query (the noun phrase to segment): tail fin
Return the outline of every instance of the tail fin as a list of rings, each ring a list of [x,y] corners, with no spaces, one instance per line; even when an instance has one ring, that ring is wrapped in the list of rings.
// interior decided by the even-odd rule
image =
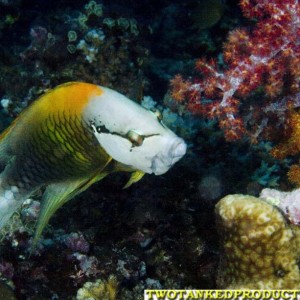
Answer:
[[[14,212],[18,211],[23,202],[27,197],[31,193],[23,192],[21,194],[16,186],[12,186],[7,183],[7,178],[9,178],[9,175],[14,173],[15,167],[13,164],[15,158],[10,145],[11,132],[15,127],[16,122],[18,119],[17,117],[9,127],[0,134],[0,230],[5,226]]]
[[[8,167],[9,163],[13,161],[13,156],[10,152],[9,141],[9,134],[14,126],[15,122],[13,122],[12,125],[5,130],[0,134],[0,231],[4,227],[14,212],[18,210],[22,203],[23,202],[16,198],[17,193],[18,195],[18,191],[17,187],[7,185],[6,180],[5,181],[6,176],[5,174],[10,168]]]
[[[14,212],[18,211],[18,210],[24,201],[27,197],[27,192],[22,191],[15,185],[11,185],[8,180],[9,176],[14,170],[14,168],[12,168],[12,164],[8,164],[0,175],[0,230],[5,226]]]

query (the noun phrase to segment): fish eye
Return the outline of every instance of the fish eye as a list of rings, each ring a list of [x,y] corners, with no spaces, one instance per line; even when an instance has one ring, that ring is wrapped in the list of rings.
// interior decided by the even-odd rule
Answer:
[[[141,135],[135,131],[134,130],[130,130],[127,134],[126,136],[129,141],[134,145],[132,146],[140,146],[142,145],[144,140],[144,136],[142,135]]]
[[[151,110],[157,118],[159,120],[157,121],[162,121],[163,120],[163,116],[161,112],[157,109],[151,109]]]

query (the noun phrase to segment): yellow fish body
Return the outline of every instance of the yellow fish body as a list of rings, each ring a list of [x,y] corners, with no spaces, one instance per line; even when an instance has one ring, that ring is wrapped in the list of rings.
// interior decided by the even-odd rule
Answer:
[[[20,115],[0,136],[0,229],[6,224],[10,217],[30,195],[42,187],[46,187],[43,197],[41,211],[37,226],[35,241],[38,239],[44,227],[58,208],[95,182],[100,180],[110,173],[118,171],[125,171],[134,172],[127,186],[141,179],[144,173],[152,173],[159,175],[164,173],[186,153],[186,144],[163,124],[159,114],[147,110],[120,94],[110,89],[92,84],[76,82],[71,82],[60,86],[44,94]]]

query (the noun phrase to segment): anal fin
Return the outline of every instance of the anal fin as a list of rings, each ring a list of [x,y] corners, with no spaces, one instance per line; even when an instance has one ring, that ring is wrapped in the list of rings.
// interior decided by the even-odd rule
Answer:
[[[60,207],[80,193],[84,191],[94,183],[104,178],[109,173],[101,173],[91,178],[86,179],[81,179],[66,181],[65,182],[52,184],[47,187],[42,198],[41,211],[38,219],[34,237],[33,241],[32,248],[34,248],[43,231],[43,230],[48,223],[50,219],[53,215]]]

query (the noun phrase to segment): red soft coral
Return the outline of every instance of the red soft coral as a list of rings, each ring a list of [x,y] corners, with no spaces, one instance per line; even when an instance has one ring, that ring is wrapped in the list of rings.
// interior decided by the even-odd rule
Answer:
[[[201,76],[193,81],[183,81],[182,77],[176,77],[171,82],[173,98],[181,102],[185,98],[187,102],[187,108],[196,114],[211,118],[218,118],[220,127],[224,130],[226,139],[230,141],[241,138],[245,132],[245,123],[255,115],[255,110],[259,110],[260,114],[270,110],[270,104],[277,103],[286,108],[299,106],[300,44],[300,4],[295,0],[270,0],[240,0],[240,6],[246,18],[256,18],[257,22],[254,28],[242,29],[237,29],[231,32],[225,45],[223,54],[226,70],[219,70],[214,60],[208,61],[200,58],[196,63],[196,69],[200,72]],[[265,92],[265,99],[266,103],[262,103],[250,111],[246,118],[239,115],[239,106],[248,94],[261,86]],[[268,126],[270,116],[266,114],[260,121],[261,126]],[[289,98],[289,105],[281,103]],[[259,128],[257,132],[262,133],[264,128]],[[296,99],[292,105],[290,99]],[[277,114],[275,109],[272,114]],[[252,120],[252,124],[257,123]]]

